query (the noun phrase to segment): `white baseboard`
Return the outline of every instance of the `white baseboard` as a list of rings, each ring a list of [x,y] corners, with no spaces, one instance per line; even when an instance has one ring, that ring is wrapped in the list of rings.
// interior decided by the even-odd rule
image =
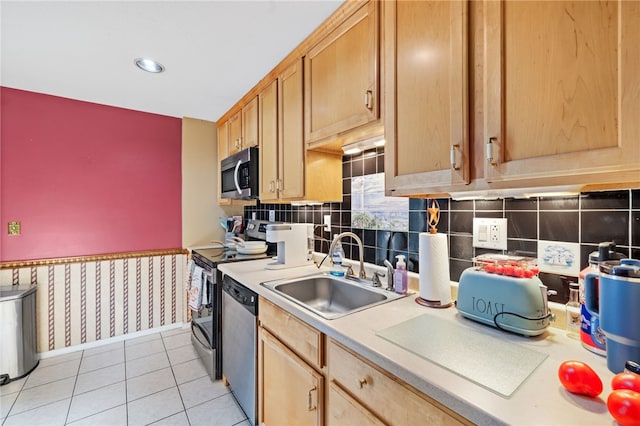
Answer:
[[[99,341],[90,342],[50,351],[42,352],[38,353],[40,359],[44,359],[66,354],[78,351],[102,346],[148,335],[179,328],[187,329],[190,327],[190,323],[184,323],[180,322],[140,331],[112,337],[98,340]]]

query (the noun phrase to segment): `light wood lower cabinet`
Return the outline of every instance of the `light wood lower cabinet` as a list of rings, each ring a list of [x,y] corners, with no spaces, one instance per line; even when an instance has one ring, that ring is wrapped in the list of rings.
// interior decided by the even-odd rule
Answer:
[[[266,426],[295,425],[357,425],[467,425],[472,424],[454,412],[332,340],[319,331],[267,300],[261,297],[259,313],[258,350],[258,421]]]
[[[258,336],[259,372],[258,376],[259,384],[259,410],[260,422],[265,425],[300,425],[323,425],[324,387],[324,377],[309,366],[300,358],[266,330],[260,326]]]
[[[261,297],[260,302],[260,312],[259,317],[261,326],[269,331],[302,358],[310,365],[321,371],[324,365],[324,353],[323,334],[314,328],[265,299]]]
[[[383,422],[337,385],[331,381],[328,387],[328,399],[330,402],[327,421],[328,426],[341,425],[386,425]]]
[[[367,410],[367,414],[350,414],[348,415],[371,415],[365,418],[371,419],[372,424],[377,424],[378,418],[383,424],[396,425],[455,425],[472,424],[465,419],[425,395],[418,392],[396,378],[376,367],[332,340],[328,341],[328,369],[331,386],[335,386],[343,390],[342,395],[330,390],[328,402],[328,417],[332,425],[345,424],[351,424],[351,418],[344,414],[346,402],[342,400],[345,393],[352,397],[351,405],[354,401],[359,404],[358,411]]]
[[[258,363],[258,415],[260,423],[268,426],[293,425],[324,425],[325,381],[322,368],[324,364],[324,335],[320,332],[262,297],[259,302]]]

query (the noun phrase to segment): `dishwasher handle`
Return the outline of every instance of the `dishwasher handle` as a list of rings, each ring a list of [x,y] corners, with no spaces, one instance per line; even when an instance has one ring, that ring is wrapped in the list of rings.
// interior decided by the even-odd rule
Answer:
[[[238,303],[255,316],[258,314],[258,295],[250,289],[226,275],[223,280],[223,291],[232,299]]]

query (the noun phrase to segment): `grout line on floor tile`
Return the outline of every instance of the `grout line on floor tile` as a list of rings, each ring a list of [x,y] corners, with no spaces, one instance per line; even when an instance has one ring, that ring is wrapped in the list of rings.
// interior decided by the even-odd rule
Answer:
[[[129,423],[128,415],[129,413],[128,405],[129,401],[128,400],[128,386],[127,365],[127,346],[125,343],[124,348],[124,365],[125,397],[125,418],[127,426]]]
[[[84,359],[84,349],[80,357],[80,361],[78,365],[75,377],[73,388],[71,393],[71,397],[69,405],[65,418],[65,426],[68,421],[71,408],[75,394],[76,386],[77,388],[78,379],[80,372],[80,368]]]
[[[21,415],[37,409],[38,409],[54,404],[58,403],[67,399],[71,400],[71,397],[67,397],[65,398],[61,398],[41,405],[35,406],[27,410],[16,413],[13,413],[13,415],[10,411],[7,416],[3,419],[3,425],[10,416]],[[16,400],[17,402],[17,397]]]
[[[148,425],[146,426],[151,426],[169,418],[181,413],[182,412],[177,412],[160,419],[154,421]],[[190,425],[191,425],[191,421],[190,421],[188,416],[186,412],[186,410],[185,410],[183,411],[182,411],[185,415],[189,424]]]
[[[173,366],[169,360],[169,366],[173,377],[176,384],[176,388],[180,397],[181,403],[182,405],[189,424],[191,424],[191,423],[187,414],[187,409],[182,395],[180,391],[180,386],[174,372]],[[161,337],[165,351],[167,354],[167,358],[169,359],[168,353],[167,349],[164,343],[164,339],[161,333]]]
[[[73,424],[85,419],[102,413],[106,411],[112,410],[112,409],[127,405],[126,401],[124,404],[117,405],[103,410],[101,411],[95,412],[89,415],[74,420],[73,422],[69,423],[65,421],[65,425],[73,425]],[[73,402],[72,400],[71,403]],[[128,418],[127,421],[128,423]]]

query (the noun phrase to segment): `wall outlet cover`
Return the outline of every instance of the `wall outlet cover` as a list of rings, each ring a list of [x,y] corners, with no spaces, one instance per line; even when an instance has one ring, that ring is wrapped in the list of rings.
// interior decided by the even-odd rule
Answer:
[[[275,220],[275,210],[269,210],[269,221],[274,222]]]
[[[507,250],[507,218],[473,218],[473,247],[501,250]]]

